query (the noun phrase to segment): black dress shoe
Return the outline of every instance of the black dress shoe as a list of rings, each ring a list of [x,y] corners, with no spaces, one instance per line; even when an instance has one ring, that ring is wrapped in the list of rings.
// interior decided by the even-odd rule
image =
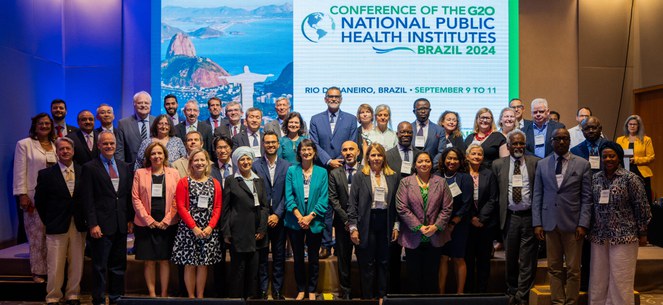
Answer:
[[[76,299],[74,300],[67,300],[66,303],[68,305],[79,305],[81,304],[80,300]]]
[[[348,293],[343,292],[339,293],[339,294],[337,299],[342,300],[350,300],[351,298],[350,299],[350,294]]]
[[[329,249],[325,248],[322,248],[319,255],[319,259],[324,259],[329,258],[331,254]]]
[[[261,291],[259,294],[259,298],[265,300],[269,299],[268,298],[268,295],[266,291]]]
[[[279,293],[277,292],[275,293],[273,293],[272,296],[273,300],[285,300],[285,297]]]

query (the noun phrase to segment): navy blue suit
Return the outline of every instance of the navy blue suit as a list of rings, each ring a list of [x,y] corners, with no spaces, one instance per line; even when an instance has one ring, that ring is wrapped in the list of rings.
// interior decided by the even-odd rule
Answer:
[[[412,144],[419,149],[427,152],[430,156],[433,161],[438,153],[438,148],[440,139],[444,137],[445,132],[443,128],[433,122],[429,120],[428,123],[428,130],[424,147],[419,147],[415,146],[415,140],[418,132],[420,128],[418,120],[411,123],[413,132]]]
[[[589,159],[590,154],[588,145],[589,144],[588,140],[585,140],[571,149],[570,151],[571,153],[580,157],[586,160],[590,160]],[[598,152],[598,148],[604,143],[608,141],[607,140],[603,138],[599,138],[596,142],[597,153]],[[602,162],[601,158],[599,158],[600,162],[600,168],[598,169],[592,169],[592,174],[593,174],[599,171],[602,167]],[[595,155],[600,157],[600,155]]]
[[[268,161],[264,158],[257,158],[253,164],[253,168],[257,175],[262,178],[266,195],[269,211],[268,215],[276,214],[279,219],[278,224],[274,227],[268,227],[268,237],[271,244],[273,263],[273,274],[272,295],[282,294],[283,283],[285,268],[285,232],[283,222],[285,211],[285,184],[287,172],[291,164],[283,158],[277,158],[274,178],[272,181],[269,171]],[[259,250],[258,282],[260,291],[265,292],[268,290],[269,282],[268,261],[269,247]]]

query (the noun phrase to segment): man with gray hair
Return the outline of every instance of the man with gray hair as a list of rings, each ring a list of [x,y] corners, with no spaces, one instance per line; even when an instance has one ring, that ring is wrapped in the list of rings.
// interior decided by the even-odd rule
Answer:
[[[145,91],[140,91],[133,96],[134,115],[121,119],[118,124],[117,143],[116,155],[118,159],[127,163],[132,164],[135,162],[139,147],[142,141],[149,138],[149,132],[151,125],[155,118],[154,116],[150,115],[152,99],[149,93]]]
[[[527,304],[529,292],[534,282],[536,271],[538,242],[533,233],[532,226],[532,204],[534,184],[537,162],[541,159],[531,155],[525,155],[526,137],[523,131],[516,129],[507,134],[507,145],[510,155],[496,160],[492,163],[492,169],[497,179],[500,192],[499,201],[500,227],[503,233],[506,257],[506,274],[507,293],[510,299],[510,304]]]
[[[212,138],[212,127],[208,124],[203,123],[198,120],[200,109],[196,100],[190,100],[185,103],[183,111],[186,119],[175,126],[175,135],[181,139],[183,143],[186,143],[186,133],[193,131],[198,131],[202,136],[203,143],[202,148],[206,150],[212,155],[213,149],[211,148],[213,139]]]
[[[283,135],[281,128],[283,122],[290,112],[290,100],[286,97],[279,97],[275,102],[275,109],[277,114],[277,118],[267,123],[264,128],[265,132],[268,131],[272,131],[277,134],[280,139]]]
[[[554,131],[559,128],[565,128],[564,124],[549,120],[549,109],[547,100],[543,98],[536,98],[531,102],[532,124],[527,124],[523,130],[527,139],[526,150],[530,153],[535,155],[540,158],[547,156],[553,152],[550,140]]]

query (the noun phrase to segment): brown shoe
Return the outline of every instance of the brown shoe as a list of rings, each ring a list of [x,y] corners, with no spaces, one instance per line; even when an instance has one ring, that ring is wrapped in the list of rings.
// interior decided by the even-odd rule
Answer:
[[[325,259],[330,257],[331,253],[331,251],[330,250],[326,248],[322,248],[319,255],[319,259]]]

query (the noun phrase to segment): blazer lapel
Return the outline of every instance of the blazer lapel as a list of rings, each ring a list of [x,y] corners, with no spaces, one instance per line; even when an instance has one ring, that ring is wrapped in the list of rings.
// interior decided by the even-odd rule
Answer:
[[[242,189],[249,194],[251,195],[254,193],[247,187],[249,186],[245,183],[244,179],[240,179],[234,178],[237,179],[239,185],[241,189]],[[256,183],[255,180],[254,183]]]
[[[369,199],[370,197],[369,203],[374,201],[373,200],[372,184],[370,174],[369,172],[369,175],[364,175],[366,179],[364,179],[364,187],[369,190],[372,190],[368,192],[369,194]]]
[[[82,167],[79,165],[74,163],[75,182],[74,187],[74,195],[80,184],[80,178],[82,174]]]
[[[427,137],[425,143],[425,147],[429,145],[430,141],[436,137],[435,132],[435,131],[432,125],[433,124],[429,119],[428,124],[428,130]]]

